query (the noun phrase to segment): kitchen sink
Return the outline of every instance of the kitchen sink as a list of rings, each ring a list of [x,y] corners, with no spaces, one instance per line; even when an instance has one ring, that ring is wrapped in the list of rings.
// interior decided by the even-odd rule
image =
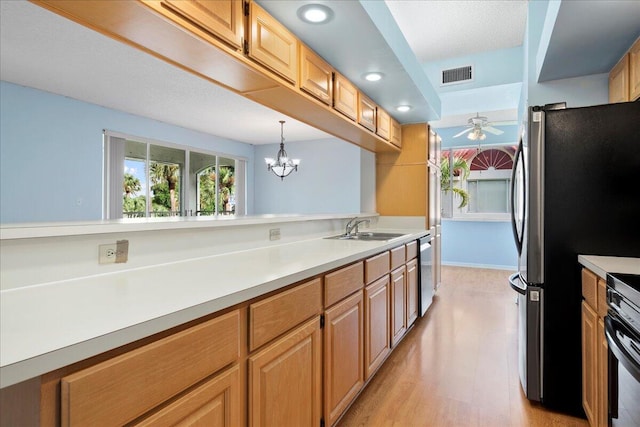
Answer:
[[[373,232],[357,232],[359,233],[349,235],[343,234],[335,236],[328,237],[325,239],[344,240],[349,240],[372,241],[385,241],[400,237],[406,235],[401,233],[395,233]]]

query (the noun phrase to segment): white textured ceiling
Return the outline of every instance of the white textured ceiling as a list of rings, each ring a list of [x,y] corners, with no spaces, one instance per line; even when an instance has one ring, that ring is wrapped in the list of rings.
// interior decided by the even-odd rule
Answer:
[[[2,80],[26,86],[169,123],[234,140],[255,144],[278,143],[280,138],[279,120],[286,120],[285,135],[288,141],[296,141],[328,138],[327,134],[175,67],[167,63],[63,18],[29,2],[28,1],[0,1],[0,76]]]
[[[448,58],[462,56],[480,52],[521,46],[524,38],[527,10],[527,0],[431,0],[427,1],[405,0],[385,0],[390,11],[416,56],[421,63]]]

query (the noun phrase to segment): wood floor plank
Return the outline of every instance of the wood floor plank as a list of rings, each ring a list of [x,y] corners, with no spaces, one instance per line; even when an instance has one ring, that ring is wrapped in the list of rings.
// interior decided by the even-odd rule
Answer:
[[[517,310],[514,293],[508,285],[509,271],[453,267],[444,267],[441,286],[427,315],[419,320],[340,421],[339,427],[376,426],[411,427],[415,426],[436,427],[540,427],[544,426],[589,427],[586,420],[552,412],[528,401],[522,392],[518,374],[517,335]]]

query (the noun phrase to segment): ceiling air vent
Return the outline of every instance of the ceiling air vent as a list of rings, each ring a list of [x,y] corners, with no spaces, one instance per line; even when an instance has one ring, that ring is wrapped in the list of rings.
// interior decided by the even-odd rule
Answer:
[[[451,69],[442,70],[442,81],[441,85],[446,85],[466,82],[473,81],[473,76],[472,65],[465,66]]]

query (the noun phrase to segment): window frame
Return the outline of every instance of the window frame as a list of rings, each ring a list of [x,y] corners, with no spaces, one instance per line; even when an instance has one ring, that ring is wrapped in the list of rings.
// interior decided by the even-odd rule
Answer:
[[[507,212],[469,212],[469,205],[462,208],[457,207],[460,199],[451,192],[446,192],[442,191],[443,207],[447,204],[447,199],[451,199],[448,202],[452,208],[452,212],[451,216],[442,216],[444,220],[461,221],[487,221],[506,222],[510,221],[510,207],[509,199],[510,195],[509,191],[511,178],[511,169],[504,169],[500,170],[490,169],[485,170],[471,170],[468,177],[460,182],[460,178],[453,175],[453,171],[450,170],[450,179],[455,187],[457,182],[460,188],[468,192],[468,181],[495,180],[507,180]],[[457,150],[473,149],[477,149],[478,145],[466,145],[446,148],[442,148],[442,152],[449,152],[449,159],[451,159]],[[493,149],[501,149],[517,145],[514,143],[503,143],[499,144],[484,145],[481,147],[482,151]],[[474,155],[469,162],[470,167],[472,160],[479,152]]]
[[[247,203],[246,197],[247,173],[247,167],[248,159],[242,156],[233,155],[183,144],[159,140],[108,130],[103,130],[103,219],[112,220],[132,221],[136,218],[126,218],[123,214],[122,186],[124,175],[124,161],[127,157],[121,149],[117,148],[119,142],[131,141],[146,144],[145,172],[147,182],[145,195],[146,199],[146,207],[144,219],[154,218],[150,216],[151,206],[151,189],[149,163],[150,150],[152,145],[184,151],[184,162],[181,166],[180,181],[180,217],[194,216],[197,209],[197,201],[192,207],[189,194],[192,190],[192,185],[190,181],[190,164],[191,152],[215,157],[215,167],[217,172],[219,167],[221,158],[233,160],[235,164],[234,169],[234,177],[242,176],[236,183],[236,189],[235,193],[236,207],[235,211],[231,216],[242,216],[246,215]],[[216,218],[220,216],[230,216],[220,213],[216,206],[214,214],[206,217]],[[216,181],[216,204],[218,199],[219,186]],[[195,190],[197,194],[198,184],[196,177]]]

